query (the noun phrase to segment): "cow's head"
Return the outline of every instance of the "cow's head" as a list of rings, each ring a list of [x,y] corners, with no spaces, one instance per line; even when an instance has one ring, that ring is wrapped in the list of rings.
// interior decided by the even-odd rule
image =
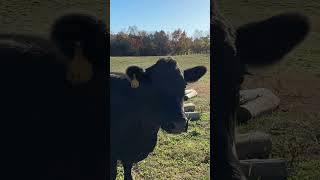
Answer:
[[[139,92],[142,101],[146,106],[145,117],[151,117],[150,122],[159,124],[162,128],[169,133],[180,133],[187,130],[187,120],[184,112],[183,105],[185,90],[187,83],[197,82],[206,72],[206,68],[203,66],[199,66],[184,70],[180,69],[176,61],[171,58],[162,58],[153,65],[145,70],[137,66],[132,66],[128,68],[126,72],[131,81],[131,86],[135,92]]]
[[[106,27],[105,23],[94,16],[89,14],[77,13],[71,13],[60,17],[56,20],[52,26],[50,37],[51,40],[68,60],[68,70],[67,77],[69,81],[73,84],[78,84],[85,83],[90,80],[99,78],[104,79],[105,66],[106,60],[108,56],[107,49],[107,45],[109,37],[109,33],[107,33]]]
[[[237,165],[237,159],[234,141],[235,116],[239,103],[239,90],[245,74],[245,65],[263,65],[275,63],[283,57],[299,43],[303,40],[309,31],[309,24],[305,17],[297,14],[284,14],[273,17],[263,21],[252,23],[242,26],[235,30],[230,27],[230,25],[226,25],[225,20],[217,14],[212,20],[211,34],[213,38],[213,44],[212,49],[213,55],[212,62],[214,75],[211,77],[214,79],[213,83],[216,83],[214,90],[215,99],[211,101],[217,104],[212,105],[215,109],[213,116],[215,120],[214,131],[217,144],[215,149],[218,166],[217,174],[223,172],[219,178],[225,179],[231,176],[240,179],[241,175]]]

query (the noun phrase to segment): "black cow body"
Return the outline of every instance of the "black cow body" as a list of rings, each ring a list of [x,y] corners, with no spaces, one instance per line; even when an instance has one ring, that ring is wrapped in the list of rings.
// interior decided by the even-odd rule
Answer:
[[[72,123],[68,134],[72,159],[71,173],[75,179],[105,179],[105,135],[108,116],[106,109],[107,105],[107,94],[109,94],[106,81],[106,61],[108,57],[108,36],[105,23],[95,17],[83,14],[70,14],[57,20],[53,26],[50,36],[51,40],[66,57],[68,60],[67,66],[75,68],[68,71],[74,72],[66,74],[69,82],[67,93],[68,101],[67,108],[71,117],[68,122]],[[78,59],[86,62],[82,64],[78,62],[74,64]]]
[[[23,174],[24,177],[44,177],[48,174],[53,175],[53,169],[55,169],[57,177],[63,174],[63,169],[57,168],[60,164],[65,145],[63,141],[65,132],[64,122],[59,120],[64,118],[64,109],[59,107],[67,102],[65,89],[67,84],[65,77],[66,73],[66,67],[60,55],[53,45],[43,39],[26,35],[17,35],[1,34],[0,49],[1,63],[0,61],[1,85],[1,148],[1,164],[6,170],[1,171],[10,173],[9,169],[20,173],[14,173],[10,176],[14,179]],[[60,134],[57,133],[56,129],[60,129]],[[49,152],[52,155],[48,156]]]
[[[145,70],[136,66],[132,66],[128,68],[126,74],[115,73],[111,73],[110,77],[111,99],[111,153],[111,179],[115,179],[116,175],[116,164],[117,160],[121,160],[125,169],[125,179],[132,179],[131,174],[131,170],[132,164],[140,161],[146,158],[151,151],[152,153],[157,141],[157,134],[160,128],[170,133],[180,133],[187,130],[186,118],[183,109],[183,103],[184,93],[187,82],[195,82],[206,73],[206,67],[200,66],[182,71],[178,68],[176,63],[172,58],[158,60],[157,63]],[[133,85],[136,80],[139,82],[138,86]]]
[[[120,157],[121,155],[121,160],[131,162],[137,162],[143,160],[152,151],[156,144],[157,136],[158,130],[159,132],[160,125],[153,127],[143,127],[143,124],[135,121],[134,118],[144,119],[144,114],[142,107],[141,110],[143,112],[134,111],[141,108],[135,108],[141,103],[137,103],[141,100],[139,96],[135,96],[134,92],[130,85],[130,83],[125,74],[121,76],[115,76],[111,75],[111,100],[112,104],[111,109],[111,119],[117,119],[112,125],[111,134],[117,137],[121,136],[125,131],[127,137],[122,140],[124,141],[112,141],[111,147],[122,147],[118,153]],[[123,106],[123,102],[126,102],[127,109]],[[122,87],[115,90],[112,89],[117,87]],[[127,121],[122,122],[121,120],[125,120]],[[142,131],[135,131],[139,129]],[[131,148],[133,147],[140,147],[138,148]],[[128,122],[128,120],[133,120]]]
[[[212,64],[212,89],[213,99],[210,100],[213,102],[212,110],[213,126],[213,138],[212,138],[214,162],[213,167],[213,175],[215,179],[222,179],[227,180],[231,179],[242,180],[246,179],[240,169],[235,147],[235,137],[236,113],[239,106],[239,92],[241,83],[245,74],[243,70],[245,65],[258,65],[271,64],[279,60],[305,38],[309,30],[308,22],[306,18],[298,14],[284,14],[273,17],[264,21],[252,23],[242,26],[236,30],[231,28],[231,26],[226,24],[225,20],[217,13],[216,9],[213,9],[213,16],[211,22],[212,49],[213,55]]]
[[[0,34],[0,51],[1,95],[1,129],[0,134],[1,144],[1,175],[6,176],[2,172],[10,173],[9,179],[16,179],[20,176],[33,179],[104,179],[104,159],[100,156],[105,154],[103,142],[101,147],[94,146],[98,141],[93,141],[97,138],[104,142],[104,134],[95,134],[99,128],[104,128],[105,117],[99,117],[105,113],[105,101],[104,96],[106,88],[102,89],[101,85],[105,85],[105,77],[102,65],[107,57],[107,39],[103,23],[90,16],[79,14],[73,14],[60,17],[52,27],[51,40],[27,34]],[[75,50],[78,46],[81,50],[83,57],[94,62],[90,79],[82,81],[78,77],[74,83],[71,77],[71,62],[76,60]],[[77,27],[70,27],[71,24],[78,25]],[[90,153],[94,155],[86,160]],[[64,46],[68,44],[69,50]],[[100,147],[101,153],[97,152]],[[86,40],[91,37],[90,41]]]

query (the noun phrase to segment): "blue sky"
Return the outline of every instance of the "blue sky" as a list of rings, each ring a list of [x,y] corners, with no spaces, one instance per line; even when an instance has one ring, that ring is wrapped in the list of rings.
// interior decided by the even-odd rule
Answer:
[[[178,28],[185,29],[188,35],[192,36],[196,29],[205,31],[209,31],[210,26],[209,22],[210,16],[210,0],[110,0],[110,27],[112,32],[118,32],[122,30],[126,30],[130,26],[137,26],[141,30],[152,31],[156,31],[162,30],[171,32]]]

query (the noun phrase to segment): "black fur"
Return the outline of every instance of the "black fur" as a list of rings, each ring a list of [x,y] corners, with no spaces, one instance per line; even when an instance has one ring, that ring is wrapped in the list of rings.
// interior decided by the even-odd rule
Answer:
[[[67,57],[71,59],[74,55],[74,47],[76,42],[79,42],[81,47],[83,48],[84,54],[92,63],[102,65],[107,59],[107,49],[106,49],[109,38],[107,31],[106,32],[107,27],[105,23],[91,16],[82,14],[68,14],[57,19],[52,28],[51,35],[51,39]]]
[[[260,22],[251,23],[240,27],[236,32],[237,36],[236,41],[237,52],[242,62],[252,65],[263,65],[272,63],[276,62],[289,52],[298,44],[303,41],[306,36],[310,30],[309,20],[304,16],[294,13],[289,13],[287,14],[281,14],[270,18]]]
[[[0,34],[0,77],[2,84],[0,89],[1,103],[1,126],[0,134],[1,144],[1,167],[10,175],[11,179],[16,179],[21,176],[25,179],[69,179],[105,179],[105,159],[101,158],[105,155],[105,99],[106,94],[104,64],[107,57],[107,36],[102,27],[104,23],[96,24],[92,22],[100,22],[94,18],[81,14],[65,15],[57,20],[52,29],[52,41],[47,39],[28,34],[16,34],[10,33]],[[94,65],[94,76],[87,82],[73,86],[66,78],[69,64],[73,56],[74,49],[73,44],[78,40],[84,49],[84,54]],[[68,36],[60,32],[73,32],[73,36]]]
[[[72,162],[73,168],[73,173],[85,179],[103,179],[105,176],[105,137],[106,139],[105,129],[108,123],[106,121],[109,116],[106,111],[107,105],[106,100],[107,94],[109,94],[106,81],[106,63],[108,56],[108,51],[107,47],[108,41],[108,37],[106,31],[106,25],[102,22],[94,17],[80,14],[69,14],[58,19],[53,26],[51,34],[51,39],[70,61],[74,58],[74,51],[77,45],[74,43],[78,43],[83,51],[83,55],[93,64],[93,75],[92,79],[85,83],[74,85],[68,90],[69,105],[73,127],[71,131],[72,145],[72,153],[75,157]]]

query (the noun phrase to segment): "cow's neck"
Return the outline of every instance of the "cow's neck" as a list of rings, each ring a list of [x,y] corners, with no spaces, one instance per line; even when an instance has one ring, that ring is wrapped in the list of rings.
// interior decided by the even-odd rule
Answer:
[[[141,134],[145,135],[149,135],[151,134],[156,135],[158,132],[160,128],[160,124],[153,123],[147,122],[142,122],[141,120],[140,124],[141,123],[142,132],[144,132]]]
[[[154,110],[149,106],[147,102],[144,103],[143,100],[147,99],[147,101],[151,100],[146,95],[151,92],[144,88],[145,87],[132,88],[130,82],[127,78],[122,78],[124,79],[118,79],[123,82],[124,87],[123,92],[125,93],[124,96],[126,96],[131,100],[125,103],[131,107],[131,111],[134,112],[135,116],[136,122],[131,122],[133,126],[127,126],[130,127],[135,127],[139,128],[141,133],[139,133],[139,135],[144,136],[148,136],[152,134],[157,134],[160,128],[160,124],[157,120],[153,119],[154,115],[151,115]]]

